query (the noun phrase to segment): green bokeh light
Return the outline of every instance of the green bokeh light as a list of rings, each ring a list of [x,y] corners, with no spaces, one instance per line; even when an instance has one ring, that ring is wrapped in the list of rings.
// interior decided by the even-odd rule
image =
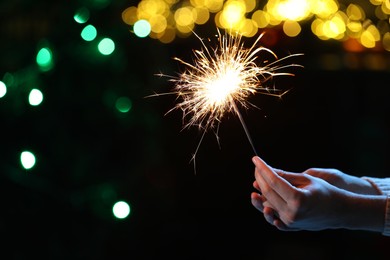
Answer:
[[[115,103],[115,106],[118,111],[122,113],[126,113],[129,112],[132,107],[132,102],[129,98],[125,97],[121,97],[117,99]]]
[[[129,216],[131,210],[129,205],[127,202],[123,201],[119,201],[115,203],[112,209],[112,211],[115,217],[119,219],[123,219]]]
[[[91,41],[95,39],[97,35],[97,31],[95,27],[92,25],[88,25],[82,30],[81,35],[81,37],[86,41]]]
[[[4,74],[3,81],[4,82],[6,86],[11,87],[13,84],[14,86],[14,84],[16,80],[13,74],[12,74],[8,72],[7,72]]]
[[[28,169],[26,170],[33,168],[36,162],[36,160],[35,156],[32,152],[28,151],[23,151],[20,156],[20,161],[23,167],[23,168]]]
[[[136,36],[142,38],[146,37],[150,34],[151,30],[151,27],[149,22],[145,20],[137,20],[139,21],[135,22],[133,29]]]
[[[79,8],[74,15],[74,20],[78,23],[83,24],[81,23],[86,23],[89,19],[90,17],[90,13],[88,9],[84,7],[80,8]]]
[[[7,92],[7,87],[5,83],[1,81],[0,82],[0,98],[4,97]]]
[[[43,100],[43,96],[42,92],[38,89],[33,89],[30,91],[29,98],[29,104],[33,106],[38,106]]]
[[[115,44],[113,40],[109,38],[104,38],[99,42],[98,47],[99,52],[104,55],[109,55],[113,53],[115,49]]]
[[[36,61],[38,65],[43,71],[47,71],[51,69],[53,65],[53,57],[52,52],[49,48],[45,47],[39,50],[36,57]]]

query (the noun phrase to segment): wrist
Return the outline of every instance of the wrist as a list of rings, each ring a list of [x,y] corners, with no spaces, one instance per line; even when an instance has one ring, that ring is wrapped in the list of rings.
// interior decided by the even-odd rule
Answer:
[[[387,195],[369,195],[353,194],[349,194],[347,200],[344,210],[346,214],[344,220],[345,226],[347,229],[372,231],[382,233],[385,228],[385,221],[387,202]]]

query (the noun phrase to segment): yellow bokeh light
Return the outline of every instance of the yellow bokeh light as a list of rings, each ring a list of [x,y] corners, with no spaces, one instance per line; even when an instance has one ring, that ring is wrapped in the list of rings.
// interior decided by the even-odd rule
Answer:
[[[390,1],[388,0],[384,2],[383,2],[381,6],[381,11],[382,9],[383,13],[389,15],[390,13]]]
[[[278,19],[282,21],[286,20],[290,20],[299,21],[307,18],[310,14],[310,8],[309,1],[305,0],[284,0],[286,1],[278,0],[270,0],[267,5],[268,6],[270,7],[269,11]]]
[[[245,3],[242,1],[232,0],[230,0],[226,2],[224,7],[219,17],[220,21],[219,21],[223,28],[232,29],[238,29],[241,22],[244,18],[244,17],[246,10]]]
[[[256,6],[256,0],[244,0],[244,1],[246,8],[246,12],[253,12],[251,11],[255,10]]]
[[[160,33],[166,30],[167,24],[167,22],[164,16],[160,15],[158,15],[151,17],[149,20],[149,22],[151,26],[151,30],[156,33]]]
[[[384,0],[369,0],[371,4],[376,5],[381,5],[382,4]]]
[[[188,7],[183,7],[178,9],[177,9],[175,13],[174,14],[174,18],[177,25],[181,27],[187,27],[185,26],[193,27],[193,25],[195,22],[196,18],[194,12],[192,12],[192,9]]]
[[[204,5],[210,12],[215,13],[219,12],[223,7],[224,1],[225,0],[204,0]]]
[[[294,21],[286,20],[283,25],[283,29],[284,33],[288,36],[293,37],[297,36],[301,31],[301,27],[298,22]]]
[[[321,19],[316,19],[312,22],[311,27],[312,32],[319,38],[325,40],[328,39],[330,38],[326,36],[324,30],[324,21]]]
[[[246,37],[251,37],[255,36],[258,30],[258,29],[255,22],[253,20],[249,19],[243,19],[240,24],[239,29],[239,33]]]
[[[339,9],[338,3],[332,0],[321,0],[317,1],[311,1],[310,4],[310,8],[311,12],[317,16],[317,17],[325,19],[329,18],[331,16],[336,13]]]
[[[295,37],[299,35],[303,28],[302,24],[311,22],[311,32],[322,40],[335,39],[344,43],[346,39],[354,39],[365,48],[372,48],[379,42],[388,47],[388,33],[390,29],[390,0],[370,0],[366,3],[354,2],[341,3],[337,0],[267,0],[263,5],[261,1],[251,0],[187,0],[183,1],[175,0],[140,0],[137,6],[132,6],[124,9],[122,13],[122,21],[129,25],[133,25],[140,20],[146,20],[150,25],[150,38],[157,39],[164,43],[171,43],[177,36],[186,37],[190,35],[196,26],[205,24],[210,21],[218,27],[240,34],[246,37],[252,37],[258,34],[258,29],[269,28],[282,25],[283,33],[290,37]],[[389,50],[384,45],[384,50]]]
[[[374,36],[367,30],[363,32],[360,38],[360,41],[363,46],[367,48],[374,48],[376,42]]]
[[[268,26],[269,24],[270,18],[268,13],[261,10],[256,10],[252,15],[252,19],[257,25],[257,27],[262,28],[264,28]]]
[[[363,29],[362,23],[361,22],[353,21],[349,21],[346,26],[349,32],[349,36],[354,37],[354,38],[359,37],[361,32]]]
[[[196,12],[196,16],[195,23],[201,25],[201,24],[205,24],[209,19],[210,18],[210,14],[208,10],[209,9],[207,9],[203,7],[196,7],[192,10],[195,12]]]
[[[179,25],[181,24],[176,24],[176,28],[178,33],[178,36],[182,37],[186,37],[190,35],[194,27],[194,23],[191,24],[183,26]]]
[[[129,25],[133,25],[138,19],[137,14],[137,8],[133,6],[125,9],[122,13],[122,19],[125,23]]]
[[[390,51],[390,33],[388,32],[386,32],[383,37],[382,44],[385,50]]]
[[[163,43],[167,44],[173,42],[176,37],[176,35],[175,28],[171,27],[167,27],[165,31],[164,32],[157,35],[158,40]]]
[[[346,30],[345,24],[343,20],[340,17],[336,16],[330,20],[326,21],[324,25],[324,33],[325,33],[327,37],[332,38],[341,38],[341,37],[344,33]]]
[[[166,14],[166,13],[169,8],[169,7],[165,1],[161,0],[142,0],[138,5],[138,10],[137,14],[139,19],[144,19],[148,20],[149,19],[153,16],[157,14],[162,14],[162,15]]]
[[[365,19],[365,14],[362,8],[359,6],[352,4],[351,4],[347,7],[346,12],[346,14],[350,20],[359,21],[361,21]]]

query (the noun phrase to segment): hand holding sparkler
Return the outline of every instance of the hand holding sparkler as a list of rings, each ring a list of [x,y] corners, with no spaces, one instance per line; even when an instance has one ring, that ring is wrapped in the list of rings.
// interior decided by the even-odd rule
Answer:
[[[257,191],[251,193],[251,201],[253,206],[264,214],[266,221],[280,230],[287,231],[297,231],[301,230],[314,231],[333,229],[343,229],[371,231],[390,236],[389,196],[390,178],[356,177],[342,172],[336,169],[312,168],[300,173],[285,171],[271,167],[259,157],[255,156],[252,159],[255,166],[255,179],[253,186]]]

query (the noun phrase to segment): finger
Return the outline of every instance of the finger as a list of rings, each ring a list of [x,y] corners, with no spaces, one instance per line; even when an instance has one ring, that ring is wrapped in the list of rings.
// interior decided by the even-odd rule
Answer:
[[[260,174],[269,186],[285,200],[288,200],[295,190],[293,186],[286,180],[280,176],[274,171],[273,171],[271,167],[266,164],[260,157],[256,156],[255,155],[252,159],[256,167],[256,171],[255,172]]]
[[[263,212],[264,216],[267,221],[268,222],[273,225],[277,228],[282,231],[296,231],[300,229],[295,228],[291,228],[286,225],[279,217],[276,211],[270,207],[266,207],[265,205]]]
[[[274,211],[275,212],[272,208],[268,207],[264,207],[263,212],[264,217],[266,221],[272,225],[274,225],[275,217]]]
[[[280,220],[276,211],[269,207],[264,207],[264,209],[263,213],[266,220],[268,222],[273,225],[280,230],[286,231],[289,230],[287,226]]]
[[[307,183],[307,178],[304,174],[300,173],[294,173],[281,170],[277,169],[273,169],[280,177],[284,179],[288,182],[295,187],[298,187],[302,185]]]
[[[258,210],[262,212],[263,212],[264,206],[263,208],[263,204],[265,200],[260,194],[254,192],[252,193],[251,194],[251,202],[254,207]]]
[[[263,176],[260,172],[259,174],[259,170],[256,166],[255,173],[255,175],[256,181],[261,191],[261,193],[267,200],[272,206],[274,208],[277,210],[282,210],[286,208],[287,204],[285,200],[275,191],[273,187],[272,187],[264,180]]]
[[[253,182],[253,187],[260,192],[261,192],[261,190],[259,186],[259,185],[256,180]]]
[[[290,229],[279,219],[275,219],[273,223],[273,225],[277,228],[282,231],[288,231],[292,229]]]
[[[282,222],[279,218],[275,218],[273,224],[277,229],[278,227],[278,230],[285,231],[298,231],[301,230],[297,228],[293,228],[289,227]]]

